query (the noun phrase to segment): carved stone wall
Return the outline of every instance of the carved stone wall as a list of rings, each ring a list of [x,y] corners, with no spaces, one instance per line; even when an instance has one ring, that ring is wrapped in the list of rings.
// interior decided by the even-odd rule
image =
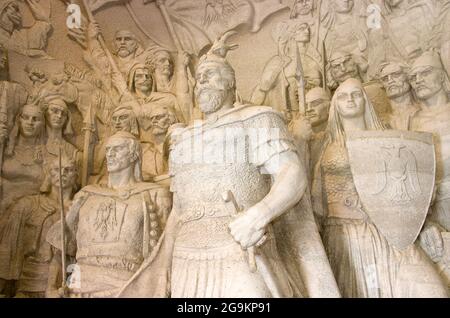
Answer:
[[[127,1],[109,0],[0,0],[0,43],[2,50],[0,93],[0,295],[8,297],[108,297],[118,296],[246,297],[447,297],[450,271],[450,173],[450,76],[450,2],[446,0],[134,0]],[[184,163],[188,155],[218,160],[221,145],[227,143],[219,129],[232,130],[234,139],[246,141],[245,150],[232,150],[248,159],[268,151],[254,162],[216,165]],[[253,144],[248,130],[269,128],[278,130]],[[192,289],[194,276],[218,281]],[[191,142],[202,142],[206,149],[188,149]],[[168,270],[172,270],[172,291],[165,279]],[[72,273],[66,285],[60,277]],[[201,270],[206,263],[217,271]],[[234,283],[233,276],[242,278],[242,283]]]

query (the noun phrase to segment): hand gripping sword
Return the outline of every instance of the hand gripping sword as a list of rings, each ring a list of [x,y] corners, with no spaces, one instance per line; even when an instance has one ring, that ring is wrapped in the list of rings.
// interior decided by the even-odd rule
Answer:
[[[242,212],[240,208],[237,203],[236,199],[231,191],[227,191],[222,194],[222,196],[223,200],[227,203],[231,203],[233,206],[233,211],[232,215],[235,216]],[[252,273],[256,272],[257,270],[255,255],[255,247],[254,246],[250,247],[246,250],[246,252],[249,266]]]

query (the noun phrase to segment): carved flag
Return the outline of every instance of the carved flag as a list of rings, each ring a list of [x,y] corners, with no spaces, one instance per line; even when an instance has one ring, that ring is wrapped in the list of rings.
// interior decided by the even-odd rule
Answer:
[[[165,0],[163,2],[166,9],[175,32],[184,50],[193,54],[198,54],[202,48],[211,43],[226,31],[233,29],[241,25],[247,25],[251,32],[257,32],[261,27],[262,22],[268,17],[274,13],[289,7],[281,0]],[[137,19],[136,23],[140,24],[149,38],[160,38],[157,33],[160,29],[150,28],[146,25],[151,15],[150,11],[157,9],[154,1],[146,0],[143,5],[138,1],[130,1],[127,6],[132,11],[132,15]]]

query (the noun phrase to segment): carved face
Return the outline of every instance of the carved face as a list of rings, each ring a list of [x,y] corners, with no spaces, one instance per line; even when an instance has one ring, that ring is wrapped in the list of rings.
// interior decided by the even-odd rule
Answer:
[[[222,106],[228,92],[228,86],[220,70],[220,66],[214,63],[203,63],[198,67],[196,77],[197,83],[196,81],[195,93],[199,106],[202,112],[208,114],[219,110]]]
[[[22,14],[21,14],[18,1],[13,1],[15,2],[10,3],[4,10],[2,14],[3,16],[4,14],[5,18],[9,19],[15,28],[16,29],[20,29],[22,26]]]
[[[331,62],[331,74],[338,83],[342,83],[346,80],[350,78],[358,78],[359,76],[358,69],[356,64],[350,56],[344,56],[339,58],[335,59]]]
[[[354,1],[352,0],[333,0],[334,8],[337,13],[348,13],[353,10],[354,5]]]
[[[295,16],[300,15],[306,15],[311,13],[313,9],[314,3],[314,1],[312,0],[296,0],[294,8]]]
[[[117,48],[117,53],[119,57],[124,58],[125,58],[132,54],[136,51],[138,44],[134,34],[128,31],[119,31],[116,33],[115,40],[115,44]]]
[[[328,119],[330,105],[330,101],[322,98],[320,98],[307,102],[307,116],[310,120],[312,126],[314,127],[319,125],[327,121]]]
[[[46,114],[46,118],[48,126],[55,129],[62,129],[68,118],[68,113],[67,109],[64,108],[59,105],[51,104],[50,104],[47,109]]]
[[[112,118],[112,123],[113,127],[116,131],[122,131],[131,132],[132,126],[132,111],[124,109],[117,111],[113,113]]]
[[[147,93],[151,92],[152,84],[153,84],[151,75],[149,70],[144,68],[140,68],[142,69],[137,69],[134,76],[134,81],[136,90],[142,92]]]
[[[130,140],[123,138],[110,138],[106,146],[106,154],[107,166],[108,172],[119,172],[124,170],[130,167],[134,163],[136,159],[134,155],[131,151],[131,148],[129,144]]]
[[[295,39],[297,42],[308,43],[310,42],[310,29],[308,24],[306,23],[304,23],[300,25],[295,32]]]
[[[420,67],[413,68],[409,75],[409,80],[418,98],[423,99],[427,99],[433,96],[443,89],[443,71],[439,69],[432,66],[418,66]]]
[[[173,72],[173,67],[171,58],[168,52],[158,52],[155,59],[155,73],[158,73],[167,76],[172,76]]]
[[[411,87],[408,81],[408,77],[399,65],[390,66],[386,67],[383,71],[383,75],[381,78],[384,87],[389,98],[395,98],[404,95],[410,91]]]
[[[150,118],[152,127],[152,134],[156,136],[166,134],[171,124],[173,124],[171,117],[168,110],[164,108],[158,108],[157,110],[153,111]]]
[[[20,127],[20,131],[21,135],[27,138],[36,137],[38,136],[42,129],[44,124],[44,119],[42,113],[34,106],[25,105],[19,118]]]
[[[62,188],[65,189],[73,188],[75,186],[77,178],[77,168],[75,162],[67,160],[62,160],[61,165],[61,178]],[[57,159],[51,163],[49,170],[51,181],[52,186],[58,188],[60,187],[59,168],[59,163]]]
[[[344,87],[340,87],[337,93],[338,113],[344,118],[355,118],[359,117],[363,115],[365,110],[365,102],[364,95],[360,88],[350,85]]]

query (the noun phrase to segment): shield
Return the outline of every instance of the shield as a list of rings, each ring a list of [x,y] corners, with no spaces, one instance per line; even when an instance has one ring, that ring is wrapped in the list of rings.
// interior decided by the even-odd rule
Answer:
[[[436,162],[432,134],[406,131],[355,131],[348,134],[347,145],[351,169],[356,189],[359,195],[363,208],[377,228],[391,245],[399,249],[404,249],[415,242],[425,221],[432,198],[435,181]]]

